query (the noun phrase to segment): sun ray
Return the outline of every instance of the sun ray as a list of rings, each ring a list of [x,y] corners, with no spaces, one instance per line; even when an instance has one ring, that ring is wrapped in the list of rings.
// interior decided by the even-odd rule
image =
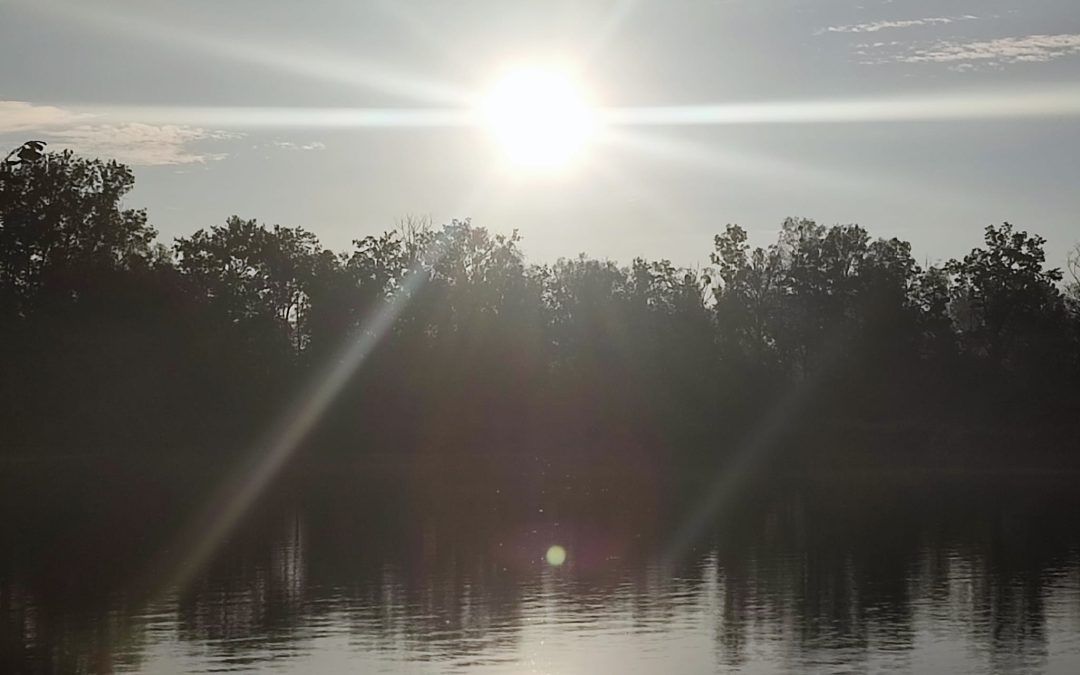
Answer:
[[[597,137],[620,138],[612,130],[640,127],[715,126],[742,125],[932,122],[1080,117],[1080,87],[1061,87],[1045,90],[975,93],[968,95],[930,95],[901,98],[875,98],[763,103],[644,107],[609,107],[594,110]],[[482,127],[490,123],[491,112],[481,110],[483,97],[475,93],[469,96],[470,105],[433,107],[341,107],[93,105],[63,104],[77,112],[93,115],[103,122],[133,122],[238,128],[419,128]]]
[[[884,122],[954,121],[1052,117],[1080,115],[1080,87],[1071,85],[1042,89],[999,91],[975,91],[945,94],[930,94],[850,99],[641,107],[610,108],[602,111],[604,124],[615,126],[656,126]]]
[[[638,8],[642,0],[617,0],[609,8],[585,51],[585,60],[594,60],[605,49],[618,33],[626,22]]]
[[[235,466],[214,492],[214,496],[188,522],[148,569],[137,588],[154,597],[161,597],[183,589],[216,552],[312,431],[343,389],[389,332],[428,278],[428,270],[445,254],[441,242],[436,241],[415,263],[387,301],[374,310],[343,345],[340,354],[297,395],[286,413],[249,452],[246,460]],[[468,213],[484,198],[495,178],[494,172],[480,180],[461,205],[460,212]]]
[[[126,122],[135,121],[152,124],[165,124],[240,129],[300,129],[429,128],[475,127],[480,125],[475,111],[468,108],[367,108],[339,107],[335,108],[289,107],[132,106],[79,106],[79,112],[94,115],[99,122]]]
[[[379,307],[360,327],[328,369],[313,381],[309,389],[299,394],[289,411],[254,449],[247,460],[220,486],[215,495],[163,553],[144,582],[152,594],[168,593],[182,587],[199,571],[248,512],[260,495],[292,456],[355,373],[367,359],[407,306],[426,278],[425,261],[417,264],[387,302]]]
[[[99,5],[61,0],[35,0],[21,3],[26,9],[78,24],[80,28],[88,28],[107,34],[200,53],[210,54],[237,62],[255,65],[274,73],[291,73],[307,78],[366,89],[430,105],[467,105],[468,93],[464,88],[433,81],[382,64],[360,59],[349,53],[309,44],[265,43],[211,29],[204,25],[184,27],[165,23],[129,7],[125,11],[109,10]]]

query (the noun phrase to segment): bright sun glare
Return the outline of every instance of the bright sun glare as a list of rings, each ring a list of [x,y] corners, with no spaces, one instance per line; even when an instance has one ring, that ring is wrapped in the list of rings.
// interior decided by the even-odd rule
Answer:
[[[484,124],[496,139],[509,160],[517,166],[538,169],[555,169],[565,167],[578,157],[595,133],[597,125],[595,110],[579,86],[566,74],[553,69],[535,68],[519,68],[507,72],[495,82],[482,102],[481,112]]]

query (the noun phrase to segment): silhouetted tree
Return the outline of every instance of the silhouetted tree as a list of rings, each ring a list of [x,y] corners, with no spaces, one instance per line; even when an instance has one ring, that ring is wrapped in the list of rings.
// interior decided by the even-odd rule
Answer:
[[[24,161],[5,167],[0,184],[0,310],[6,315],[27,316],[46,296],[71,298],[81,284],[89,282],[95,274],[137,265],[152,255],[152,242],[157,233],[148,225],[145,210],[123,209],[120,200],[133,188],[134,178],[129,168],[116,162],[85,159],[66,151],[46,155],[35,161]]]
[[[1060,269],[1045,269],[1044,239],[1013,228],[1012,224],[1006,223],[999,227],[987,226],[985,234],[985,248],[976,248],[961,260],[950,261],[945,268],[953,275],[951,310],[965,353],[981,363],[980,369],[998,369],[1007,376],[1008,387],[1022,386],[1025,393],[1048,384],[1060,370],[1056,362],[1065,352],[1065,308],[1062,294],[1057,285],[1063,278]]]
[[[1076,303],[1080,303],[1080,244],[1076,244],[1069,253],[1067,260],[1067,266],[1069,274],[1069,279],[1066,288],[1066,295],[1073,306],[1073,311],[1076,312],[1078,308]]]
[[[303,351],[309,341],[310,288],[316,273],[325,262],[322,249],[314,235],[300,228],[289,228],[278,225],[270,228],[233,216],[224,225],[198,231],[190,237],[177,239],[175,246],[179,269],[227,322],[243,327],[250,326],[250,334],[268,339],[275,335],[286,339],[296,353]]]
[[[435,228],[425,219],[407,218],[391,231],[354,240],[349,252],[327,251],[310,231],[233,217],[162,247],[143,211],[121,208],[134,176],[120,163],[81,159],[68,152],[45,154],[33,143],[22,146],[0,165],[0,341],[0,438],[11,445],[134,445],[150,438],[210,446],[258,433],[297,390],[343,364],[342,357],[358,339],[375,343],[340,393],[329,416],[319,426],[320,442],[353,449],[384,443],[429,449],[515,439],[608,440],[636,459],[678,448],[690,460],[724,455],[712,445],[731,445],[792,391],[805,392],[802,418],[790,413],[782,423],[810,432],[839,428],[932,428],[975,421],[1065,420],[1074,412],[1080,364],[1080,288],[1075,254],[1072,284],[1045,265],[1044,240],[1006,225],[987,228],[984,246],[944,265],[919,268],[906,241],[873,238],[859,225],[824,226],[808,219],[788,218],[773,244],[751,248],[745,229],[731,224],[714,237],[709,269],[696,270],[638,256],[627,266],[582,256],[529,266],[518,233],[494,234],[463,219]]]

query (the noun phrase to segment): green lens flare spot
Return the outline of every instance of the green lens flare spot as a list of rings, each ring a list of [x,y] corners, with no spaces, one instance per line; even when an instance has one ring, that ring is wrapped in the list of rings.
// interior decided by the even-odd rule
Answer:
[[[561,566],[566,560],[567,554],[565,549],[559,545],[552,545],[547,551],[545,557],[548,564],[552,566]]]

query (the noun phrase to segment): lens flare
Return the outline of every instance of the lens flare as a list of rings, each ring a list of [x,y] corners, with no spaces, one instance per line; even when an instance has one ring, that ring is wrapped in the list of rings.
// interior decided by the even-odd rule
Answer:
[[[566,561],[567,555],[565,548],[559,545],[551,545],[548,549],[545,555],[545,559],[549,565],[556,567],[563,565]]]

